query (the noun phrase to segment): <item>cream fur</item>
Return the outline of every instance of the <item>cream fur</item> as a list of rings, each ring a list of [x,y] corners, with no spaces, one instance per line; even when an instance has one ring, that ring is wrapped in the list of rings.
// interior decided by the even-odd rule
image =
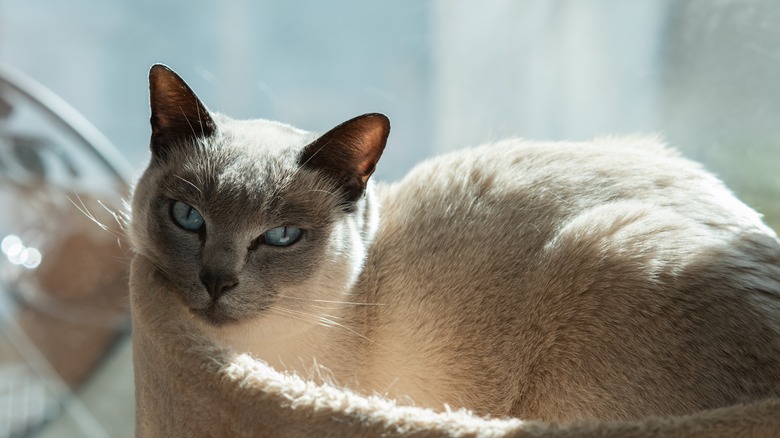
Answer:
[[[386,117],[372,113],[352,119],[320,137],[276,122],[235,120],[208,113],[179,77],[160,65],[152,68],[152,162],[135,189],[130,236],[136,253],[131,281],[135,340],[140,434],[147,435],[192,432],[221,435],[274,434],[277,427],[297,436],[324,427],[332,434],[360,429],[369,434],[413,432],[490,435],[536,433],[570,436],[636,431],[650,437],[662,431],[724,433],[737,430],[762,433],[775,426],[780,386],[780,242],[756,212],[739,201],[717,178],[652,138],[605,138],[586,143],[535,143],[515,139],[457,152],[423,162],[396,184],[363,187],[383,149],[389,126]],[[301,240],[285,249],[257,243],[264,231],[282,225],[304,228]],[[204,226],[194,231],[175,224],[170,207],[180,201],[201,214]],[[451,408],[465,408],[477,415],[525,420],[485,420]],[[229,281],[229,289],[215,289],[214,277]],[[188,120],[199,120],[200,134]]]
[[[238,352],[248,352],[274,366],[322,382],[336,382],[366,394],[376,394],[439,410],[446,405],[468,407],[478,413],[555,421],[639,419],[649,415],[678,415],[777,395],[778,242],[754,211],[740,203],[714,177],[653,142],[611,139],[587,144],[539,144],[514,140],[448,155],[419,165],[403,182],[368,191],[361,217],[371,218],[361,226],[346,224],[334,231],[333,245],[359,238],[361,228],[370,248],[367,259],[359,248],[349,257],[363,273],[355,286],[327,299],[325,324],[303,324],[273,310],[242,323],[215,328],[187,315],[187,323]],[[500,275],[520,270],[522,285],[509,277],[505,287],[524,291],[510,301],[505,292],[485,290],[476,295],[484,281],[474,274]],[[737,348],[761,356],[765,369],[748,369],[738,355],[730,364],[720,351]],[[599,185],[588,187],[589,174],[606,175],[613,180],[608,192]],[[680,379],[694,382],[701,373],[706,381],[681,394]],[[512,321],[508,336],[490,318]],[[663,371],[654,362],[659,355],[672,358]],[[423,240],[422,246],[398,238],[415,234]],[[692,353],[678,345],[703,345],[704,352]],[[162,286],[164,282],[133,289],[135,294]],[[690,319],[705,318],[702,331]],[[699,300],[709,309],[698,315]],[[166,305],[184,309],[179,300]]]
[[[472,437],[543,437],[547,438],[624,437],[650,438],[661,437],[775,437],[780,429],[780,400],[773,399],[695,414],[687,417],[653,418],[632,422],[584,423],[565,425],[515,419],[483,419],[464,410],[435,411],[410,406],[379,396],[366,397],[328,384],[316,384],[294,375],[281,373],[259,361],[221,346],[205,333],[173,296],[157,286],[154,269],[140,257],[133,262],[131,275],[134,355],[137,405],[136,435],[140,437],[227,437],[310,437],[315,438],[359,436]]]
[[[315,378],[318,365],[329,378],[367,394],[382,394],[429,407],[466,406],[480,413],[555,420],[640,418],[649,414],[681,414],[778,393],[779,250],[776,238],[755,212],[738,201],[717,179],[651,139],[604,139],[590,144],[540,144],[514,140],[452,154],[421,164],[401,182],[368,193],[366,203],[379,210],[377,231],[359,284],[330,301],[356,302],[361,305],[326,304],[327,323],[308,326],[304,333],[271,311],[243,324],[203,329],[239,351],[249,352],[278,368]],[[762,369],[754,369],[723,352],[736,347],[762,356]],[[695,382],[704,373],[710,380],[680,394],[679,379]],[[705,351],[695,354],[679,346],[701,344]],[[663,365],[656,360],[659,356],[676,359]],[[690,322],[699,318],[710,319],[699,325]],[[716,321],[729,315],[735,322]],[[599,178],[610,179],[608,189]],[[699,314],[698,306],[712,307]]]

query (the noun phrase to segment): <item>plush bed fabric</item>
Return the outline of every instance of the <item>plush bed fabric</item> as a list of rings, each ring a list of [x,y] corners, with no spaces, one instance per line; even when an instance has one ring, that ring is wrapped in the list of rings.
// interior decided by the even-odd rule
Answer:
[[[768,400],[745,406],[736,406],[679,418],[653,418],[637,422],[561,425],[515,419],[484,419],[461,410],[440,412],[408,406],[377,396],[364,396],[329,385],[318,385],[295,376],[278,372],[261,362],[219,346],[203,333],[171,292],[149,287],[147,264],[134,260],[131,278],[134,359],[136,390],[136,435],[140,437],[227,437],[231,436],[290,437],[406,436],[423,437],[457,436],[512,437],[640,437],[693,436],[697,437],[780,436],[780,400]]]

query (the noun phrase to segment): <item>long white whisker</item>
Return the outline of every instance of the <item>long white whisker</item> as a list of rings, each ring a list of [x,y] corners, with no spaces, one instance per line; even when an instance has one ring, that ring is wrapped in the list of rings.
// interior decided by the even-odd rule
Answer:
[[[173,277],[166,268],[155,260],[149,257],[145,257],[146,260],[150,263],[164,276],[170,280]]]
[[[89,219],[96,223],[98,226],[106,231],[109,231],[107,226],[106,226],[96,219],[95,217],[89,210],[86,206],[83,201],[80,197],[80,195],[76,194],[79,204],[76,204],[76,202],[68,196],[68,200],[83,214]]]
[[[278,298],[282,298],[296,300],[315,302],[319,303],[340,304],[360,306],[382,306],[387,304],[379,303],[366,303],[356,302],[342,301],[326,300],[310,298],[299,297],[295,297],[284,295],[277,295]]]
[[[324,193],[330,195],[334,197],[340,197],[340,195],[338,193],[330,192],[326,190],[318,189],[313,189],[308,192],[311,193],[315,192]]]
[[[303,163],[296,169],[299,170],[302,168],[318,154],[327,146],[335,140],[331,139],[330,139],[326,142],[318,149]]]
[[[312,316],[301,312],[297,312],[292,309],[282,308],[278,308],[274,310],[281,312],[280,313],[302,322],[308,322],[309,320],[303,317],[306,316]]]
[[[192,132],[195,138],[196,137],[197,139],[198,135],[196,131],[195,131],[186,114],[182,107],[180,105],[180,108],[181,112],[184,117],[184,118]]]
[[[196,107],[198,114],[198,121],[201,132],[201,135],[204,136],[205,132],[203,123],[202,116],[200,109],[200,104],[197,98],[198,97],[195,97],[195,101]]]
[[[125,224],[121,221],[119,213],[111,209],[107,206],[100,200],[97,200],[98,204],[107,212],[112,216],[117,224],[120,228],[120,229],[124,231],[125,229]]]
[[[337,327],[346,330],[362,339],[363,339],[381,348],[385,348],[383,346],[364,335],[345,325],[327,318],[328,315],[316,315],[297,310],[277,307],[277,310],[283,311],[285,313],[290,316],[296,315],[300,317],[308,317],[315,318],[325,327]]]
[[[324,317],[320,317],[319,320],[324,322],[329,325],[339,327],[346,330],[363,339],[377,346],[384,348],[381,345],[364,335],[342,324]]]
[[[314,309],[325,311],[329,311],[338,310],[339,308],[340,307],[332,306],[325,306],[317,305],[312,304],[312,305],[308,306]]]
[[[78,194],[76,194],[79,204],[76,203],[73,199],[68,196],[67,198],[72,204],[75,207],[86,217],[111,236],[121,241],[121,237],[114,232],[107,226],[101,222],[90,212],[88,207],[84,203]]]
[[[202,190],[195,185],[195,184],[188,180],[178,175],[174,175],[174,177],[190,185],[191,186],[200,193],[202,194]]]

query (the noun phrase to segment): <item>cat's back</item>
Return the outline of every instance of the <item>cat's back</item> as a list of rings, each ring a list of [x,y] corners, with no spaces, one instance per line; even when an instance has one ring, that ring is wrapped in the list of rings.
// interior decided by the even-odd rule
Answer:
[[[387,328],[406,333],[395,341],[416,346],[407,354],[451,364],[451,373],[475,376],[485,386],[508,395],[504,400],[473,400],[477,403],[500,405],[489,411],[565,420],[558,412],[574,417],[624,418],[642,415],[680,413],[766,396],[780,391],[780,346],[777,339],[780,316],[780,246],[773,232],[761,222],[760,216],[735,198],[715,177],[652,139],[620,138],[584,143],[534,143],[512,140],[457,152],[422,163],[398,183],[380,189],[382,222],[367,270],[381,280],[378,297],[388,305],[383,311]],[[680,395],[680,382],[689,386],[689,392]],[[469,353],[454,358],[447,349]]]
[[[475,208],[481,203],[487,206],[494,202],[517,209],[526,208],[542,209],[547,222],[566,218],[592,207],[619,201],[635,201],[675,210],[680,214],[689,215],[699,221],[731,227],[757,228],[768,234],[773,234],[761,221],[759,215],[736,199],[718,179],[695,163],[685,159],[653,137],[617,137],[600,139],[590,142],[570,142],[542,143],[514,139],[455,152],[428,160],[415,167],[404,179],[387,190],[386,202],[394,203],[388,210],[406,213],[412,211],[459,218],[483,215],[494,218],[501,211]]]
[[[762,222],[760,215],[737,199],[723,183],[696,163],[683,158],[653,137],[617,137],[597,140],[587,143],[538,143],[515,139],[455,152],[421,163],[399,182],[381,190],[385,229],[405,233],[396,227],[416,229],[414,240],[402,242],[405,247],[416,247],[415,241],[429,250],[474,251],[474,247],[463,242],[471,240],[474,245],[495,247],[503,252],[512,247],[522,247],[534,254],[575,229],[596,235],[600,226],[606,237],[646,221],[647,230],[631,229],[652,240],[651,231],[687,233],[703,242],[753,236],[771,251],[778,248],[774,232]],[[459,237],[455,240],[449,238],[454,231]]]

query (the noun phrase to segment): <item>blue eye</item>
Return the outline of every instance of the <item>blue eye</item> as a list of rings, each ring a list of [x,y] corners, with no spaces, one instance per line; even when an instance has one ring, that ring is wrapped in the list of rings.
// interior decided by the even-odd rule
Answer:
[[[199,212],[187,204],[179,201],[176,201],[172,203],[171,212],[173,218],[177,225],[178,225],[186,230],[193,231],[199,230],[204,225],[204,220]]]
[[[293,226],[283,226],[270,229],[265,232],[263,236],[266,244],[274,246],[289,246],[296,242],[302,236],[302,231],[300,228]]]

